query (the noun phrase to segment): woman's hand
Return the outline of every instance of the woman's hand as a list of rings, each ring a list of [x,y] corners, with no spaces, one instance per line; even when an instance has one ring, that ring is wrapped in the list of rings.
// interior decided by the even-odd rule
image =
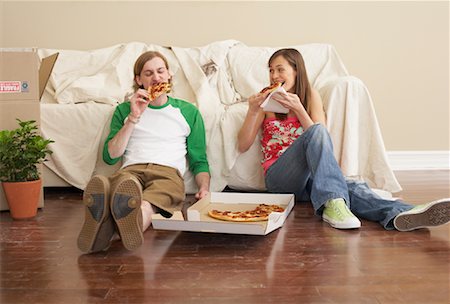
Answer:
[[[305,110],[303,104],[302,104],[298,95],[292,93],[286,92],[288,93],[279,92],[272,94],[272,98],[278,102],[286,108],[295,112],[302,110]]]
[[[138,89],[132,96],[130,99],[130,105],[131,115],[135,117],[135,118],[139,118],[148,106],[149,102],[149,94],[147,90],[143,89]]]
[[[258,93],[249,97],[248,99],[249,109],[248,107],[248,112],[253,113],[258,113],[262,111],[262,108],[259,106],[262,104],[269,94],[269,92],[264,92],[266,93]]]
[[[313,91],[311,101],[310,99],[309,105],[310,111],[312,108],[312,115],[308,113],[300,99],[296,94],[291,93],[287,92],[288,93],[277,92],[271,97],[296,115],[305,131],[316,122],[325,123],[323,108],[321,101],[320,96],[316,91]]]

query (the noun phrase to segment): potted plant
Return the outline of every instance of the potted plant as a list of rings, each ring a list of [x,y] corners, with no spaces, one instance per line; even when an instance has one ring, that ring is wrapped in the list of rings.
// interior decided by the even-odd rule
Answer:
[[[38,165],[42,163],[46,160],[46,156],[52,153],[47,146],[54,141],[48,139],[44,139],[38,132],[38,128],[35,120],[25,121],[17,120],[20,127],[14,130],[4,130],[0,131],[0,179],[10,210],[13,219],[24,219],[34,217],[37,213],[37,206],[39,201],[42,185]]]

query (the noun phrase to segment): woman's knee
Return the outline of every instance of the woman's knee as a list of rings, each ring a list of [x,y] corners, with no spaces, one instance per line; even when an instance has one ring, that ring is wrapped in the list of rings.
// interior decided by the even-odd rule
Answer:
[[[330,138],[328,131],[325,126],[319,123],[317,123],[308,128],[307,132],[309,132],[310,136],[310,137],[314,139],[314,142],[320,141],[321,142],[324,140],[328,141]]]
[[[312,130],[310,131],[316,134],[328,134],[328,131],[324,125],[320,123],[316,123],[312,125],[308,130]]]

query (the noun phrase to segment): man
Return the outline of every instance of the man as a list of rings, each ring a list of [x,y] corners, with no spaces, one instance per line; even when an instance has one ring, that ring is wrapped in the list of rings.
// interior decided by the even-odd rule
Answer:
[[[170,97],[165,89],[170,88],[171,76],[166,58],[158,52],[149,51],[141,55],[137,60],[134,67],[135,92],[128,101],[118,105],[113,115],[110,132],[105,142],[103,156],[105,162],[112,165],[123,159],[122,168],[109,178],[102,176],[94,176],[88,184],[83,195],[83,201],[86,206],[85,221],[78,238],[78,247],[84,254],[108,249],[116,229],[125,247],[132,251],[143,244],[143,232],[150,226],[152,213],[158,212],[170,216],[176,210],[180,210],[185,197],[185,193],[183,176],[186,168],[186,155],[189,162],[189,169],[194,175],[199,190],[194,196],[201,200],[209,191],[210,180],[209,167],[206,155],[206,141],[203,120],[197,108],[188,102]],[[151,88],[158,88],[163,88],[156,93]]]

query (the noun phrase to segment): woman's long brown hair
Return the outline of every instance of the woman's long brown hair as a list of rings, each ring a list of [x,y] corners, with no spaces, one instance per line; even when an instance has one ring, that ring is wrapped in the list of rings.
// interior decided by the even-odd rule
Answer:
[[[287,60],[290,66],[296,71],[295,92],[294,92],[299,98],[305,108],[309,113],[309,103],[311,96],[311,89],[306,70],[304,60],[301,54],[297,49],[291,48],[284,48],[277,51],[269,58],[268,65],[270,65],[274,59],[280,56]],[[284,118],[287,116],[286,115],[280,116]],[[278,114],[276,118],[280,118]]]

